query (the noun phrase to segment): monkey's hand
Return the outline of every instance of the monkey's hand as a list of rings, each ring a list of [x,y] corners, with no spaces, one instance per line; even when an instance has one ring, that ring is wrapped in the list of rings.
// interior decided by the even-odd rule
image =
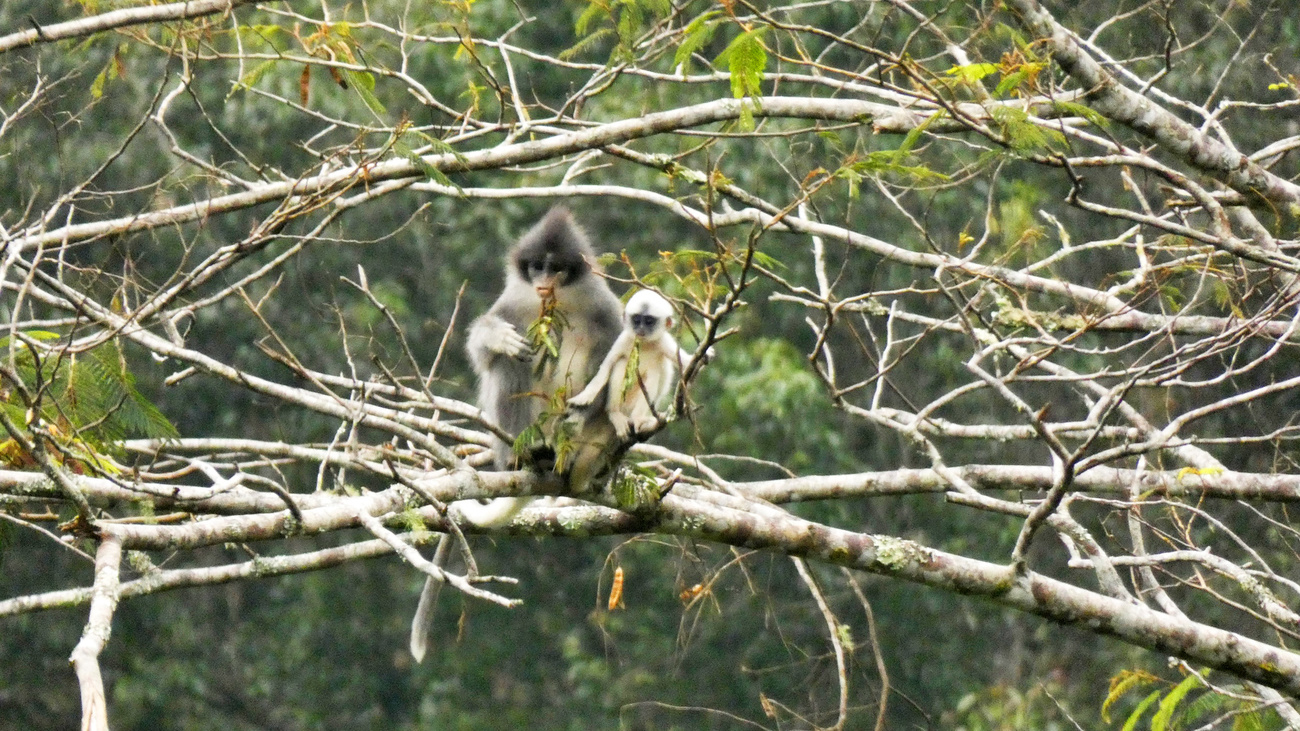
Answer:
[[[620,440],[626,440],[629,436],[631,432],[629,416],[620,412],[609,412],[608,417],[616,434]]]
[[[702,363],[707,364],[712,363],[717,357],[716,349],[710,346],[704,353],[701,359]]]
[[[484,349],[515,359],[525,360],[532,356],[532,346],[528,339],[521,335],[515,327],[505,320],[498,317],[485,318],[481,319],[471,336],[472,340],[476,339]]]
[[[587,407],[592,405],[595,401],[600,392],[601,388],[591,388],[596,383],[593,381],[588,387],[568,400],[568,405],[572,407]]]

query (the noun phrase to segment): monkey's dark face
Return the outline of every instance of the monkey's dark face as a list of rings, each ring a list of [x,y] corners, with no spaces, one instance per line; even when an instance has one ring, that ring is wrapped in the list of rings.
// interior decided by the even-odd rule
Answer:
[[[558,289],[572,284],[586,274],[589,268],[585,260],[578,256],[568,256],[550,250],[530,255],[521,255],[517,261],[517,266],[521,277],[535,288],[539,295],[544,298],[553,298]]]
[[[635,335],[640,338],[648,337],[655,333],[659,327],[661,318],[649,313],[642,314],[629,314],[628,319],[629,325]]]

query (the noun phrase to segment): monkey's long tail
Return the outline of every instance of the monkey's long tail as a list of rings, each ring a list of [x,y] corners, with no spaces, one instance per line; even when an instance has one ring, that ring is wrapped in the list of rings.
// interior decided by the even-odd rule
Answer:
[[[423,587],[412,623],[409,647],[411,653],[417,663],[421,663],[428,649],[428,638],[433,616],[443,582],[429,575]],[[446,566],[452,541],[451,537],[445,534],[440,537],[432,562],[442,570]]]
[[[484,505],[469,500],[456,502],[451,506],[455,513],[454,520],[463,520],[481,528],[495,528],[507,524],[524,508],[537,499],[533,498],[497,498]],[[431,576],[426,579],[412,623],[409,649],[417,663],[421,663],[428,649],[428,638],[432,619],[443,582]],[[445,570],[453,541],[450,535],[444,534],[439,539],[432,561],[440,569]]]

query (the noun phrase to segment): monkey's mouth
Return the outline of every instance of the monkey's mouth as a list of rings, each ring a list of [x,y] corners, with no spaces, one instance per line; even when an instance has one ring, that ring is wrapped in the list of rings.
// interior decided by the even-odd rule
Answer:
[[[541,299],[545,300],[553,298],[555,291],[554,286],[550,285],[539,285],[534,288]]]

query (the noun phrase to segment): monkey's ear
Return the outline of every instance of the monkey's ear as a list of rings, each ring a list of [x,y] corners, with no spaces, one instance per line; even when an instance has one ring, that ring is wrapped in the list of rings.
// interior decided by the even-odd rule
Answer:
[[[671,330],[675,325],[675,317],[672,315],[667,316],[664,322],[665,330]]]

